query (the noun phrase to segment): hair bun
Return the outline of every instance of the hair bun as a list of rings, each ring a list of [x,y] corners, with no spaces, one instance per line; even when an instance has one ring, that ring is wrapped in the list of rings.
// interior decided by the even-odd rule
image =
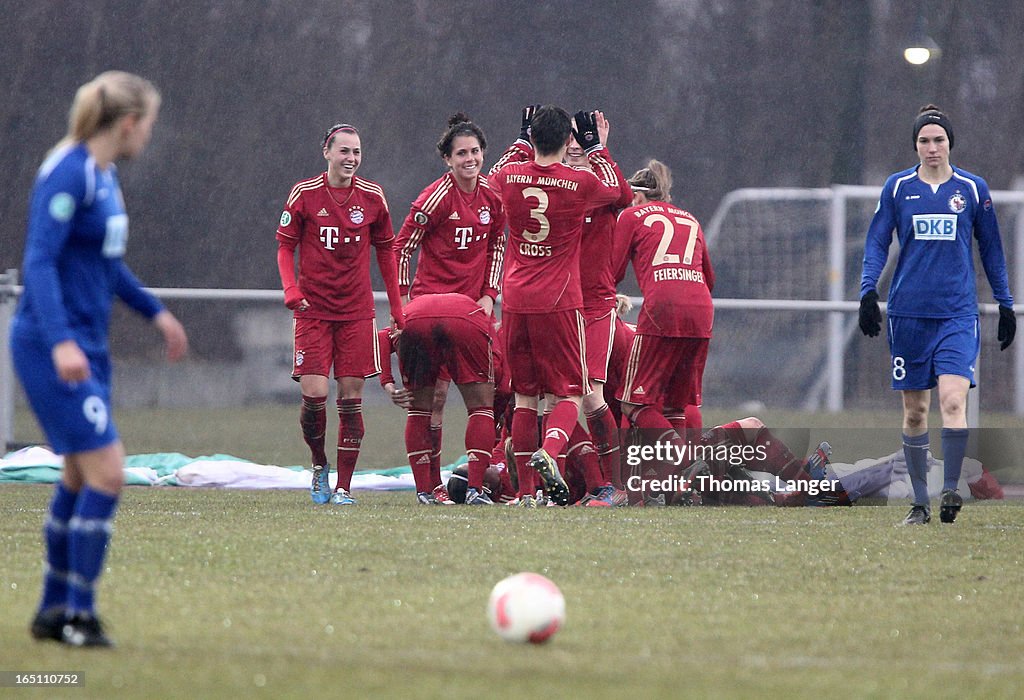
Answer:
[[[447,126],[450,127],[463,123],[468,123],[472,121],[469,116],[462,112],[457,112],[448,118]]]

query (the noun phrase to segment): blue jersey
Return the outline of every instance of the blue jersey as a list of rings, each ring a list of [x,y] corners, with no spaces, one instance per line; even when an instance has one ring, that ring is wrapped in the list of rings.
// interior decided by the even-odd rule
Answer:
[[[1008,284],[1006,265],[996,217],[987,184],[982,178],[955,167],[951,178],[936,188],[920,180],[915,167],[890,175],[883,187],[878,206],[867,233],[861,284],[861,296],[875,288],[886,261],[894,229],[898,237],[900,251],[888,298],[887,315],[929,318],[953,318],[977,314],[976,280],[971,247],[972,233],[978,240],[981,260],[995,299],[999,304],[1012,308],[1013,301]]]
[[[152,295],[144,290],[122,260],[128,236],[128,221],[115,167],[99,168],[83,144],[71,144],[54,151],[41,166],[32,191],[23,272],[24,291],[11,327],[12,337],[31,339],[51,348],[59,342],[72,339],[88,354],[105,354],[112,299],[115,294],[137,311],[152,319],[163,307]]]

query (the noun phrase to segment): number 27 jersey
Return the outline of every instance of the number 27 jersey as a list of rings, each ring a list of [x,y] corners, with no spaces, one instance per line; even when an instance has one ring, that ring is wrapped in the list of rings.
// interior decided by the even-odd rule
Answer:
[[[708,338],[712,337],[713,309],[711,294],[714,284],[714,274],[700,225],[691,214],[668,203],[653,201],[643,205],[630,207],[620,213],[614,234],[616,279],[621,281],[628,261],[632,261],[644,299],[637,325],[637,332],[641,334],[670,337]]]

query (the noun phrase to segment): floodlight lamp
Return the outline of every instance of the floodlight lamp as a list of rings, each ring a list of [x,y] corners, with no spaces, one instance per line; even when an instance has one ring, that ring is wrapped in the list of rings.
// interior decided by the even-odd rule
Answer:
[[[912,46],[905,49],[903,54],[906,61],[913,65],[922,65],[930,60],[932,53],[929,48],[922,46]]]
[[[903,53],[905,60],[912,65],[922,65],[934,58],[938,58],[941,52],[937,43],[927,33],[927,22],[922,10],[917,15],[911,36]]]

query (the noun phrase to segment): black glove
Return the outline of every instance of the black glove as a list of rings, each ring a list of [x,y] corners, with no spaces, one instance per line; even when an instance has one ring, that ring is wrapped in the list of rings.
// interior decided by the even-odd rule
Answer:
[[[859,327],[866,336],[875,337],[879,335],[881,328],[881,314],[878,302],[878,294],[874,289],[864,294],[860,301],[859,316]]]
[[[521,129],[519,139],[528,143],[530,143],[530,128],[534,114],[541,105],[528,105],[522,108],[522,114]]]
[[[997,338],[1000,343],[1000,351],[1004,350],[1011,345],[1015,337],[1016,329],[1016,320],[1014,312],[1012,308],[1001,305],[999,307],[999,316],[998,333]]]
[[[601,147],[600,138],[598,134],[595,112],[589,111],[578,111],[574,116],[575,126],[573,133],[578,144],[582,147],[585,152],[590,153],[591,151]]]

